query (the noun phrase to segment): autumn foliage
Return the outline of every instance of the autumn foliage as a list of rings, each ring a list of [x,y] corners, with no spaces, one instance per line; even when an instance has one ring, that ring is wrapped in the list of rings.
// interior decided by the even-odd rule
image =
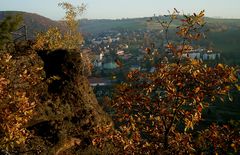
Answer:
[[[232,128],[226,125],[224,126],[214,124],[206,129],[199,132],[197,126],[202,120],[202,114],[211,104],[221,102],[228,98],[230,91],[236,89],[237,83],[236,71],[235,68],[222,64],[218,64],[214,66],[209,66],[198,60],[182,57],[182,53],[187,53],[192,49],[193,45],[191,44],[193,40],[198,40],[203,36],[204,16],[204,10],[198,14],[179,16],[176,9],[170,16],[169,22],[160,22],[165,31],[167,42],[166,48],[172,53],[173,59],[168,62],[161,63],[161,59],[154,67],[153,73],[148,71],[144,72],[138,70],[132,71],[128,74],[128,80],[116,87],[115,97],[112,101],[108,101],[113,112],[113,117],[117,131],[110,137],[116,144],[124,154],[187,154],[208,153],[225,153],[230,152],[235,153],[239,152],[239,144],[240,137],[239,132],[239,127]],[[173,20],[180,20],[181,25],[177,27],[176,35],[182,40],[179,43],[168,41],[168,31]]]
[[[41,33],[37,34],[36,40],[35,49],[40,50],[47,50],[52,49],[50,50],[63,49],[80,49],[80,45],[82,44],[83,40],[82,34],[78,31],[78,28],[79,24],[77,18],[78,16],[82,14],[85,8],[83,4],[79,6],[76,7],[69,3],[63,2],[64,3],[59,3],[59,6],[66,10],[66,14],[63,20],[65,25],[67,29],[67,31],[63,32],[58,28],[57,27],[53,27],[51,28],[46,32]]]
[[[195,147],[194,149],[193,140],[191,134],[194,128],[195,124],[202,120],[202,111],[207,108],[214,101],[227,95],[230,89],[232,84],[236,82],[236,78],[234,74],[234,69],[230,67],[220,64],[214,67],[209,67],[205,66],[200,62],[196,60],[190,60],[185,64],[161,64],[156,67],[156,71],[153,73],[142,73],[136,70],[128,74],[129,81],[117,87],[116,97],[113,104],[113,107],[115,111],[114,117],[118,123],[116,124],[127,137],[131,136],[131,139],[138,141],[133,143],[139,145],[134,147],[145,148],[147,144],[150,148],[146,151],[156,151],[164,149],[169,153],[171,152],[182,153],[194,153]],[[149,154],[154,152],[145,152]],[[209,78],[205,78],[207,74]]]
[[[236,68],[221,64],[209,66],[200,60],[181,57],[195,47],[192,42],[201,39],[204,35],[204,10],[197,14],[180,16],[176,9],[169,16],[169,21],[157,20],[163,28],[166,41],[165,48],[171,56],[169,61],[159,55],[155,58],[156,50],[153,55],[151,48],[147,48],[147,58],[155,61],[152,67],[153,71],[148,70],[144,71],[135,70],[128,73],[126,82],[117,85],[112,99],[105,97],[104,101],[109,111],[111,111],[112,121],[97,103],[85,76],[89,75],[90,69],[89,61],[85,55],[78,51],[83,40],[81,35],[77,30],[76,16],[83,11],[84,6],[74,7],[66,2],[59,5],[66,10],[65,22],[69,28],[67,32],[62,32],[57,28],[53,28],[46,32],[38,35],[35,44],[24,50],[25,54],[20,55],[16,52],[10,53],[1,50],[0,58],[0,151],[16,153],[18,151],[28,152],[36,154],[84,154],[214,154],[225,154],[229,153],[236,154],[240,153],[240,127],[239,122],[232,121],[228,124],[218,124],[202,125],[204,112],[212,105],[228,99],[232,100],[231,93],[239,88]],[[169,41],[168,35],[171,24],[174,20],[178,20],[180,25],[176,27],[176,36],[180,42]]]
[[[0,149],[9,150],[15,147],[20,145],[25,144],[26,140],[31,136],[30,132],[26,129],[25,125],[31,120],[35,113],[34,112],[35,107],[39,102],[39,96],[40,92],[36,89],[42,87],[42,79],[44,78],[44,74],[42,74],[42,64],[37,58],[35,54],[30,54],[22,59],[16,59],[10,54],[6,52],[1,51],[0,60],[0,66],[1,64],[0,73],[0,104],[1,102],[0,111],[0,131],[1,135],[0,144]],[[30,59],[35,59],[35,61],[31,63]],[[20,64],[25,64],[22,66],[18,65]],[[30,63],[25,63],[27,61]]]

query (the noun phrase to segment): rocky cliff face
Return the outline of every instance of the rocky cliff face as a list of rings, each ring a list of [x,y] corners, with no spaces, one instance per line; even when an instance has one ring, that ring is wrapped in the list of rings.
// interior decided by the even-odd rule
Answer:
[[[22,90],[26,93],[29,100],[35,104],[33,115],[29,121],[22,126],[24,128],[32,135],[26,140],[25,145],[20,145],[12,150],[18,152],[24,152],[28,154],[94,154],[102,152],[92,145],[92,138],[97,135],[94,132],[94,128],[99,127],[103,127],[112,123],[110,118],[102,109],[98,103],[85,75],[88,74],[83,63],[83,59],[80,52],[74,51],[59,50],[53,51],[35,51],[30,48],[26,48],[21,49],[21,48],[11,54],[11,61],[13,61],[15,71],[7,70],[2,75],[9,78],[12,84],[19,87],[10,91],[17,91]],[[33,80],[34,78],[38,79],[34,85],[32,82],[24,83],[16,78],[23,72],[29,73],[29,77]]]

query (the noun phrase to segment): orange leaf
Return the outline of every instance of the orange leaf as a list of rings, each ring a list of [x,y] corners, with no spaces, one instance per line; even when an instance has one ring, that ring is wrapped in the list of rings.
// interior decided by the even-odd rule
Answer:
[[[193,91],[196,93],[198,93],[200,91],[200,87],[198,87]]]

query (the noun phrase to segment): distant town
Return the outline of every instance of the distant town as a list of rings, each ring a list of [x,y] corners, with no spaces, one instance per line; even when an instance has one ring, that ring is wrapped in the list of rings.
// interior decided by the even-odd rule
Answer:
[[[125,78],[128,72],[134,70],[138,70],[151,72],[155,70],[152,63],[159,61],[163,63],[167,63],[171,60],[173,56],[169,50],[165,48],[167,44],[165,40],[164,41],[163,31],[155,30],[142,29],[134,30],[125,30],[111,30],[95,35],[90,35],[85,37],[85,42],[82,48],[83,52],[87,53],[93,65],[93,70],[92,74],[89,78],[90,85],[97,89],[101,87],[96,93],[97,96],[101,96],[108,95],[108,90],[103,91],[104,87],[109,88],[116,83],[120,83],[125,80]],[[197,47],[199,48],[191,49],[182,55],[182,58],[186,58],[197,59],[206,62],[210,64],[219,62],[221,59],[221,53],[212,49],[204,47]],[[159,40],[160,37],[163,40]]]

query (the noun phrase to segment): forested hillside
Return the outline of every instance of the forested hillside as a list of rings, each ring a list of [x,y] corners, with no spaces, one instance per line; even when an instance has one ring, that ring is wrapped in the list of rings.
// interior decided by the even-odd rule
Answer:
[[[47,31],[50,27],[58,27],[63,30],[66,30],[66,26],[60,21],[55,21],[48,18],[34,13],[30,13],[17,11],[0,11],[0,20],[1,20],[5,17],[9,15],[15,15],[17,14],[22,15],[23,19],[23,24],[27,26],[27,31],[28,37],[29,39],[33,39],[36,35],[38,33],[43,31]]]

